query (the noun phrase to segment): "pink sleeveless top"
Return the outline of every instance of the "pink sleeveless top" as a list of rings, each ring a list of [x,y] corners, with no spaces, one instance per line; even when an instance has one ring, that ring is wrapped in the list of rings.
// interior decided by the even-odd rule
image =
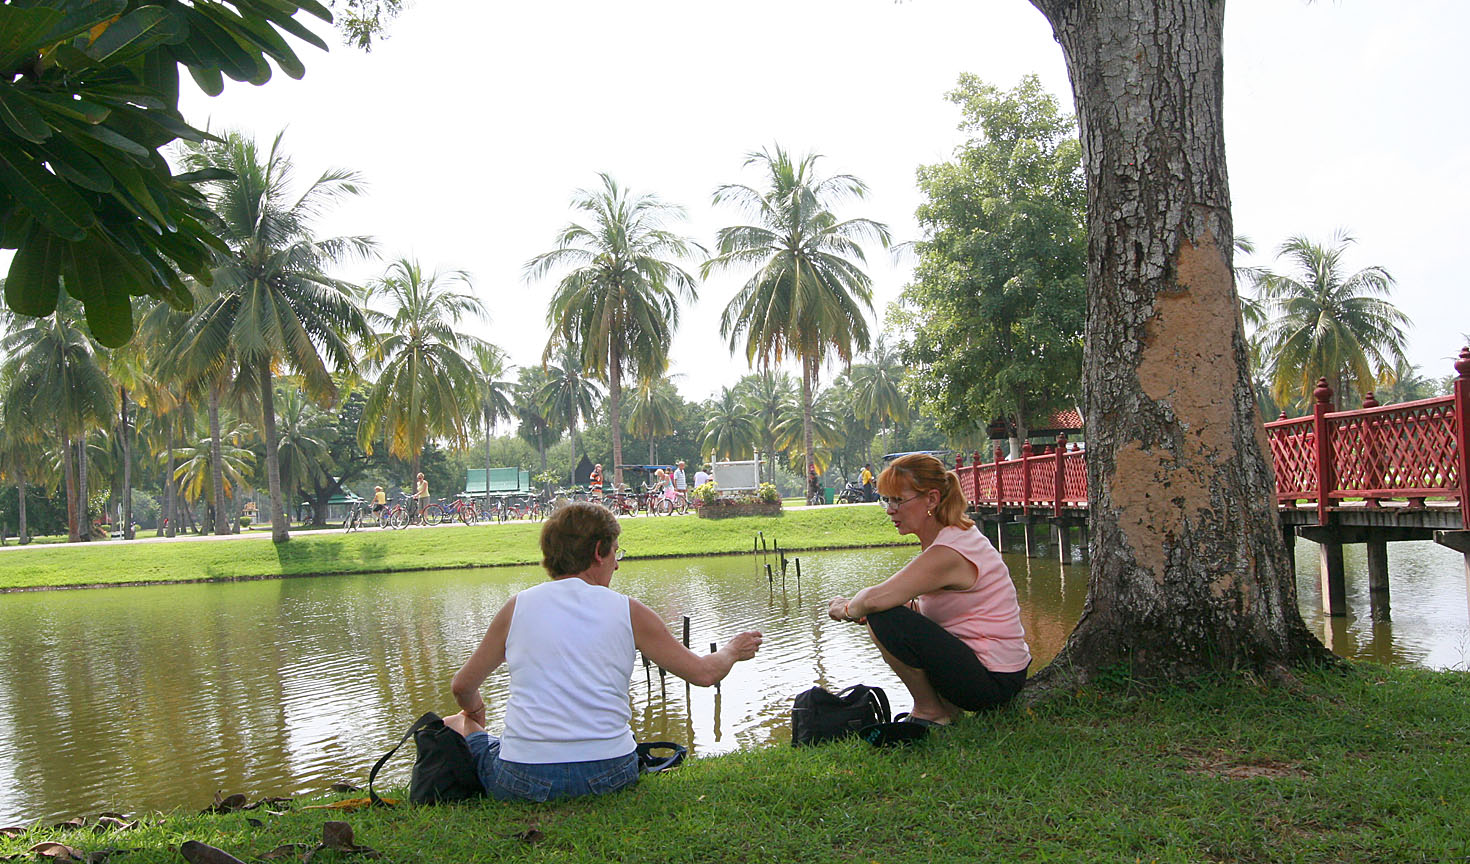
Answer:
[[[932,545],[950,547],[974,565],[978,573],[975,584],[967,590],[942,590],[920,595],[917,599],[918,611],[957,637],[972,649],[986,668],[993,672],[1014,672],[1026,669],[1031,659],[1021,619],[1016,590],[1000,554],[977,528],[962,529],[956,526],[947,526],[940,531]]]

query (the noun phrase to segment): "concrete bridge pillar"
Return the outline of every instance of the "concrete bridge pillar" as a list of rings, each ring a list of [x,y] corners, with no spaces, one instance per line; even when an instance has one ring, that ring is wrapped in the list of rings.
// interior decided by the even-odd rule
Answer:
[[[1372,617],[1376,620],[1386,620],[1389,615],[1389,582],[1387,540],[1369,540],[1366,544],[1367,561]]]
[[[1025,553],[1028,558],[1034,558],[1038,557],[1039,551],[1037,547],[1037,540],[1035,526],[1032,522],[1028,520],[1023,525]]]
[[[1090,564],[1090,533],[1088,525],[1085,521],[1078,525],[1079,533],[1079,544],[1081,551],[1081,558],[1083,564]]]
[[[1467,589],[1467,610],[1470,610],[1470,530],[1460,530],[1456,531],[1435,531],[1434,538],[1436,543],[1461,552],[1464,559]]]
[[[1319,575],[1323,608],[1331,616],[1342,616],[1346,614],[1345,584],[1345,569],[1342,543],[1334,539],[1325,539],[1319,542]]]
[[[1070,538],[1070,525],[1064,520],[1060,520],[1055,525],[1054,531],[1055,535],[1055,542],[1058,550],[1059,560],[1062,565],[1070,565],[1072,556]]]

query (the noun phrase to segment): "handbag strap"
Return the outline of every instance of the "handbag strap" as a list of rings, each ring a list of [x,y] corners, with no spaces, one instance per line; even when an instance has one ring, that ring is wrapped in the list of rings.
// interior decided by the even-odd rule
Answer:
[[[398,743],[378,760],[371,769],[369,777],[369,796],[372,806],[385,806],[386,802],[381,799],[373,789],[373,784],[376,777],[384,765],[408,739],[421,729],[442,718],[432,712],[427,712],[412,724],[404,734]]]
[[[862,685],[852,685],[837,694],[839,698],[843,698],[862,687],[866,687],[865,696],[879,717],[879,722],[891,722],[891,708],[885,692],[881,687]]]
[[[656,773],[676,767],[680,764],[687,753],[687,748],[674,742],[659,741],[641,743],[637,744],[635,752],[638,760],[640,773]],[[673,751],[669,756],[660,758],[653,753],[655,749],[660,750],[668,749]]]

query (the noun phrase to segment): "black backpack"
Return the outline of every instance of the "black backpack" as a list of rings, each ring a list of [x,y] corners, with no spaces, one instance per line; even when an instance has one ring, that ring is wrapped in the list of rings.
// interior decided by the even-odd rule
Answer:
[[[485,793],[464,737],[446,726],[437,714],[428,711],[410,726],[399,742],[374,765],[369,775],[369,796],[374,805],[384,804],[372,787],[379,770],[410,736],[414,738],[417,751],[409,788],[409,801],[415,804],[427,804],[481,797]]]
[[[813,687],[795,697],[792,715],[792,746],[810,745],[855,735],[863,727],[891,721],[890,707],[885,692],[880,688],[854,684],[836,695],[820,687]]]

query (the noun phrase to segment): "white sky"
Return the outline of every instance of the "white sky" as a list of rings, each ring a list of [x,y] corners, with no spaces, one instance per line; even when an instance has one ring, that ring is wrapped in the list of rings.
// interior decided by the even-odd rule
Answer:
[[[709,247],[718,228],[744,219],[709,202],[718,184],[759,180],[740,168],[744,153],[778,141],[791,151],[824,153],[824,173],[853,173],[871,186],[871,196],[838,212],[887,222],[897,241],[917,238],[915,167],[948,159],[959,142],[958,111],[942,97],[967,70],[1006,90],[1031,71],[1071,110],[1071,93],[1059,47],[1041,15],[1025,0],[757,0],[732,5],[642,0],[560,0],[507,4],[445,0],[417,0],[369,55],[333,42],[329,55],[302,45],[307,74],[299,83],[281,75],[262,88],[228,82],[222,97],[185,96],[184,116],[196,125],[249,130],[268,140],[279,128],[303,178],[337,166],[360,170],[372,186],[369,196],[347,203],[323,225],[323,233],[368,233],[380,239],[385,256],[416,255],[428,269],[467,269],[493,317],[466,328],[508,349],[514,363],[539,363],[552,280],[527,285],[521,275],[525,260],[551,247],[575,188],[596,186],[599,171],[689,209],[685,232]],[[1382,264],[1399,280],[1395,301],[1413,320],[1409,358],[1435,378],[1446,376],[1470,321],[1460,248],[1470,133],[1463,88],[1470,66],[1462,39],[1470,29],[1470,3],[1454,0],[1303,2],[1299,0],[1229,0],[1226,38],[1226,129],[1236,228],[1267,252],[1298,232],[1324,243],[1339,226],[1352,229],[1359,241],[1349,265]],[[718,336],[718,316],[744,275],[710,279],[683,318],[670,352],[684,397],[701,399],[749,371]],[[913,266],[874,248],[869,255],[878,317],[899,293]],[[384,269],[376,262],[342,274],[364,281]]]

